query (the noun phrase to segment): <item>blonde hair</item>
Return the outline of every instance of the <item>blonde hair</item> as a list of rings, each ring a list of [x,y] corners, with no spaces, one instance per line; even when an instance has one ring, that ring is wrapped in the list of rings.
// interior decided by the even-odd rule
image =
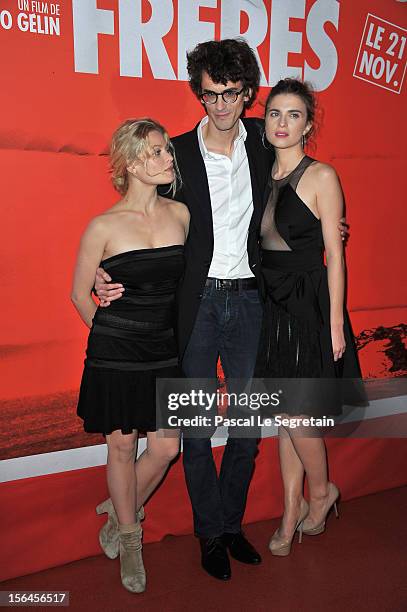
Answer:
[[[127,168],[135,161],[145,159],[149,157],[148,151],[149,147],[148,136],[151,131],[157,131],[161,133],[174,159],[174,167],[175,175],[173,180],[167,193],[171,192],[172,198],[181,184],[181,179],[180,174],[176,160],[174,149],[167,132],[163,126],[153,119],[147,118],[141,118],[139,119],[129,119],[120,125],[114,133],[112,138],[110,152],[111,178],[114,188],[122,195],[126,194],[129,186],[128,172]]]

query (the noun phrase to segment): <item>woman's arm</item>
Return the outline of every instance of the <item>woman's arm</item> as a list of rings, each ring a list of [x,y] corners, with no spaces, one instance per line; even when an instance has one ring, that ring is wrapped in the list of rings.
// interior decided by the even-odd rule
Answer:
[[[343,329],[344,298],[345,284],[345,266],[341,236],[338,230],[338,223],[343,215],[343,199],[342,190],[335,169],[322,163],[317,176],[317,208],[321,220],[328,274],[328,284],[330,300],[330,317],[332,345],[335,362],[341,358],[346,348]]]
[[[86,325],[90,328],[92,324],[92,320],[97,307],[92,297],[92,289],[94,285],[95,272],[103,256],[107,239],[106,224],[98,217],[91,221],[81,238],[74,274],[71,299],[79,314]]]
[[[174,201],[173,203],[175,206],[176,213],[181,222],[184,232],[184,237],[186,242],[188,235],[189,231],[190,219],[190,213],[188,208],[183,202]]]

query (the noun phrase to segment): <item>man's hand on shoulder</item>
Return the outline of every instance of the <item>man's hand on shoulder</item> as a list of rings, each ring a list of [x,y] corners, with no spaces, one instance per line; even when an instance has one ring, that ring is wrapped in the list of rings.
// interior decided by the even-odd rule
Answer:
[[[121,283],[111,283],[111,277],[104,269],[99,267],[96,272],[94,288],[95,286],[95,291],[100,301],[100,306],[105,307],[109,306],[111,302],[121,298],[125,289]]]
[[[349,225],[346,221],[346,217],[342,217],[339,222],[339,228],[341,235],[342,240],[346,246],[350,236],[349,227]]]

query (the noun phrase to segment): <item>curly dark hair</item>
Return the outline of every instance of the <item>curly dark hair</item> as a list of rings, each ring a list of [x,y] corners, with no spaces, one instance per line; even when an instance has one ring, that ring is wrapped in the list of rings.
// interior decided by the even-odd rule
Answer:
[[[278,82],[272,89],[268,95],[265,105],[266,113],[272,100],[276,96],[282,94],[291,94],[296,95],[301,98],[305,105],[307,113],[307,121],[313,124],[305,137],[307,141],[315,134],[316,128],[317,99],[316,98],[315,93],[310,83],[302,81],[296,78],[286,78],[278,81]]]
[[[235,39],[225,39],[217,41],[209,41],[198,44],[191,52],[187,53],[187,67],[191,89],[198,98],[202,94],[201,86],[202,72],[206,71],[214,83],[221,83],[226,85],[227,81],[236,82],[241,81],[245,90],[251,89],[250,99],[244,103],[248,109],[255,100],[260,85],[260,72],[256,57],[253,51],[243,38]]]

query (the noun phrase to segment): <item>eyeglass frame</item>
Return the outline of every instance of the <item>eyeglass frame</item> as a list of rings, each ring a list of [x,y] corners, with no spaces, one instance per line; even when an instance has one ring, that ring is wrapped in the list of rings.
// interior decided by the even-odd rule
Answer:
[[[219,95],[220,96],[221,96],[223,101],[227,104],[232,104],[236,102],[241,93],[245,91],[247,89],[244,87],[239,91],[235,91],[232,89],[226,89],[222,92],[219,93],[211,91],[207,91],[203,93],[199,96],[201,100],[204,104],[207,104],[212,105],[217,103]],[[233,93],[236,95],[236,99],[233,102],[225,100],[224,95],[226,93]],[[203,97],[207,94],[211,94],[216,96],[216,100],[213,102],[206,102]]]

